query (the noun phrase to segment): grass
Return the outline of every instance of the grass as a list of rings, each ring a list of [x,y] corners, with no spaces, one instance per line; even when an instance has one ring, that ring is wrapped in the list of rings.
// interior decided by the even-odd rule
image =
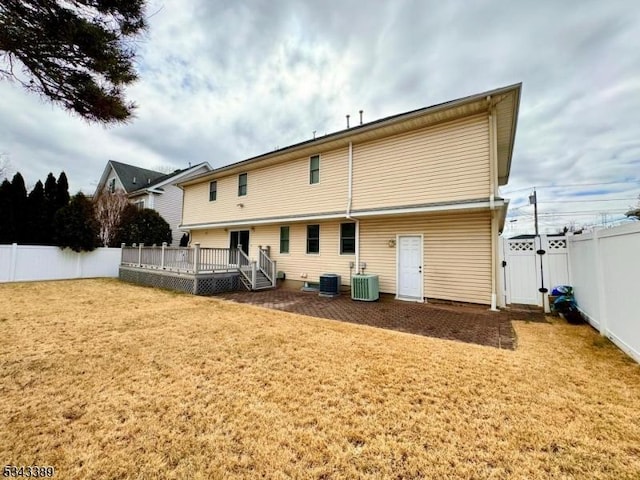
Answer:
[[[0,461],[3,465],[53,465],[58,478],[173,478],[177,479],[234,478],[600,478],[640,478],[640,367],[586,326],[515,322],[519,349],[511,351],[422,337],[127,285],[111,280],[0,284]]]

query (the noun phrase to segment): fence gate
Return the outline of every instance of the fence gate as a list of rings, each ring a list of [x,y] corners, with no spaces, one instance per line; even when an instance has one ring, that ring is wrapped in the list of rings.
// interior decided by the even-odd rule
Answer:
[[[535,305],[547,308],[546,294],[541,293],[540,290],[543,286],[549,290],[556,285],[567,284],[569,280],[566,237],[549,237],[544,234],[536,238],[506,239],[502,240],[504,267],[505,303]]]

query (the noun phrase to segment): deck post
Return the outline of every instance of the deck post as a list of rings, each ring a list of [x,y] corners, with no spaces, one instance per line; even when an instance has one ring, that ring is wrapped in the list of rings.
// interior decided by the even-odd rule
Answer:
[[[138,264],[139,267],[142,267],[142,261],[141,263],[142,257],[142,249],[144,245],[144,243],[140,243],[139,246]]]
[[[194,273],[198,274],[200,267],[200,244],[201,243],[197,242],[194,245]]]
[[[251,263],[251,280],[252,290],[255,290],[256,285],[257,271],[257,263],[254,259]]]
[[[126,243],[121,243],[121,266],[124,262],[124,259]]]
[[[162,244],[161,261],[161,269],[165,270],[164,269],[165,265],[165,250],[167,246],[167,242],[163,242]]]
[[[274,259],[272,262],[272,287],[274,287],[274,289],[277,285],[277,267],[276,263],[277,263]]]

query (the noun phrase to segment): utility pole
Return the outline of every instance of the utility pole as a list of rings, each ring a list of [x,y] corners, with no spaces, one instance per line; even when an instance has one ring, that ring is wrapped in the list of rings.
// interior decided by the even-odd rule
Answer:
[[[538,237],[539,235],[538,219],[537,202],[537,194],[534,186],[534,189],[533,194],[529,196],[529,202],[534,205],[534,212],[535,232],[535,236]]]

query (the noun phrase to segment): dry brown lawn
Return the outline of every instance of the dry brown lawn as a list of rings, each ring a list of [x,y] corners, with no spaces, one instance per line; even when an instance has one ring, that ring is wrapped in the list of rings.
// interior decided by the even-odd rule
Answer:
[[[640,367],[586,326],[515,322],[519,349],[510,351],[440,340],[127,285],[112,279],[0,285],[0,465],[53,465],[58,478],[164,478],[187,479],[232,478],[587,478],[640,479]]]

